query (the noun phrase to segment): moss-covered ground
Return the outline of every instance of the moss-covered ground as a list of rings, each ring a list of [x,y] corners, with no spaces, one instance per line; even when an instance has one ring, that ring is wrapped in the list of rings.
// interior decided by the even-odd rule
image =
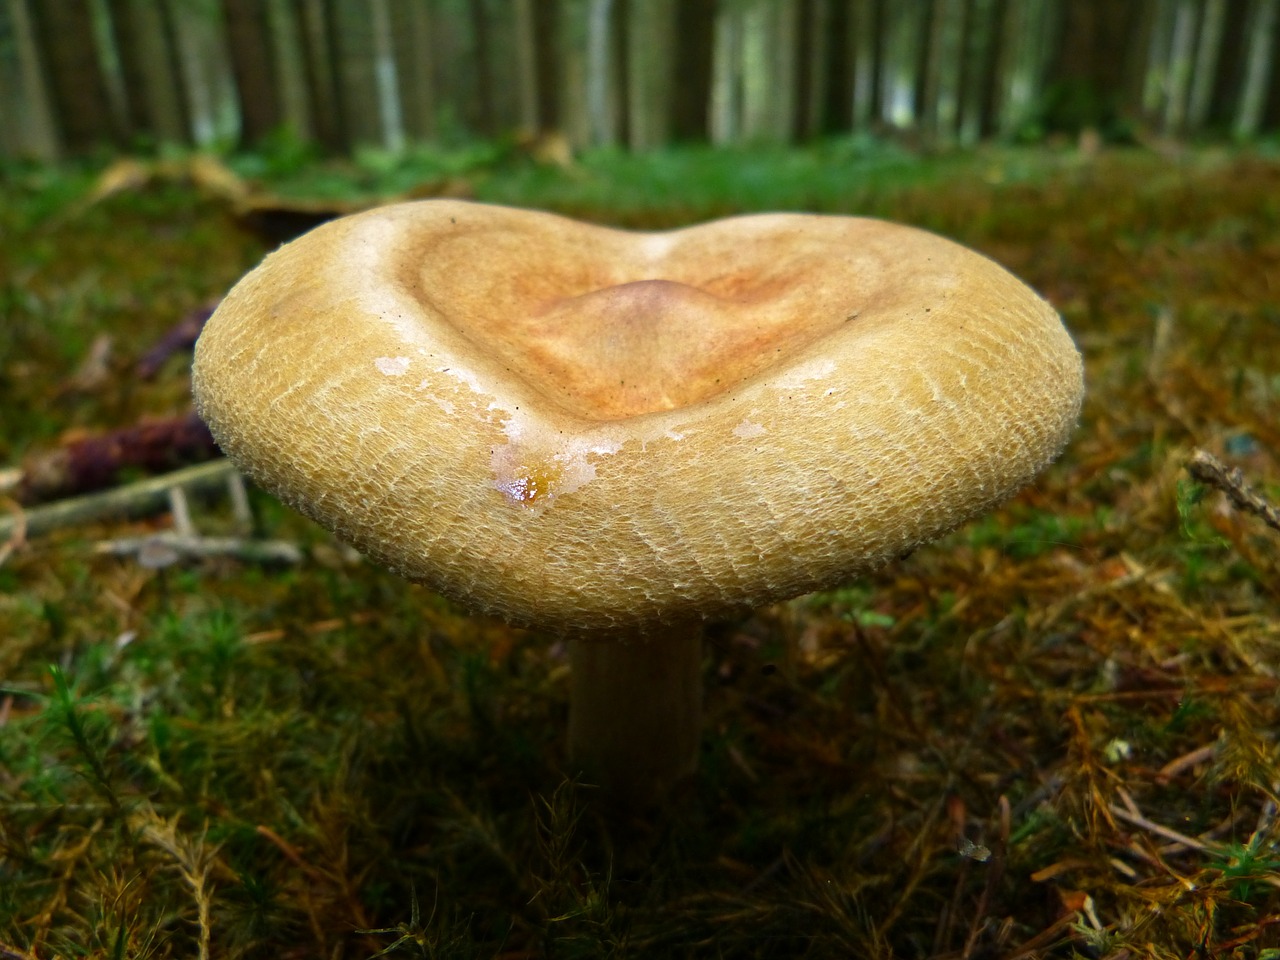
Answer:
[[[1199,447],[1240,468],[1259,493],[1280,500],[1280,162],[1264,153],[1035,150],[925,158],[871,144],[834,144],[799,152],[592,157],[564,171],[491,150],[404,163],[373,156],[356,165],[311,167],[286,157],[239,159],[237,170],[300,196],[393,193],[435,180],[486,199],[543,206],[600,221],[655,228],[751,209],[800,209],[888,216],[939,231],[994,256],[1058,306],[1086,357],[1089,392],[1078,435],[1061,460],[1007,507],[867,579],[713,628],[705,655],[707,720],[699,772],[659,816],[614,818],[563,772],[567,665],[557,641],[476,618],[341,551],[329,537],[262,494],[253,495],[259,534],[301,543],[307,560],[282,570],[223,560],[153,569],[93,551],[98,539],[165,528],[168,518],[80,527],[0,548],[0,957],[790,957],[1174,960],[1280,958],[1280,536],[1186,474],[1186,458]],[[220,294],[265,252],[216,199],[179,180],[160,180],[89,203],[92,170],[9,168],[0,180],[0,465],[16,463],[74,431],[113,428],[187,407],[187,356],[174,357],[154,382],[133,377],[133,362],[183,315]],[[197,502],[195,524],[212,533],[230,524],[225,501]],[[106,376],[76,376],[99,336]]]

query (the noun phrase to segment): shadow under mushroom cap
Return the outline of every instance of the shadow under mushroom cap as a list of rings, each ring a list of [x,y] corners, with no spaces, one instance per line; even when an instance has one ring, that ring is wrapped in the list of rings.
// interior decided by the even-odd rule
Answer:
[[[590,631],[720,615],[804,593],[846,579],[942,534],[1015,493],[1060,452],[1076,422],[1082,394],[1081,358],[1052,308],[1002,268],[959,245],[919,230],[867,219],[783,214],[742,217],[666,233],[626,233],[527,211],[447,200],[390,206],[327,224],[265,258],[223,301],[198,342],[193,381],[199,408],[224,450],[261,484],[384,564],[475,609],[551,629]]]

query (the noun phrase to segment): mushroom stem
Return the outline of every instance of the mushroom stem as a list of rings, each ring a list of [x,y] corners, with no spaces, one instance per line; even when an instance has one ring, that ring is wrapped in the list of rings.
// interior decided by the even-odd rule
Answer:
[[[701,677],[702,625],[690,624],[656,632],[627,636],[586,634],[571,639],[569,754],[574,771],[599,786],[614,800],[638,808],[659,800],[667,789],[696,770],[701,728],[702,681]]]

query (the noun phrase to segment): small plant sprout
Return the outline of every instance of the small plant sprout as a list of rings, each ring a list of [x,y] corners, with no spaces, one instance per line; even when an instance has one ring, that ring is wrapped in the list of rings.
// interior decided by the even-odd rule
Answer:
[[[847,581],[945,533],[1013,495],[1059,454],[1075,426],[1082,395],[1081,358],[1053,308],[1011,275],[979,254],[923,231],[870,219],[782,214],[739,217],[665,233],[629,233],[541,213],[447,200],[387,206],[327,224],[272,254],[229,293],[199,338],[193,370],[197,404],[223,449],[255,480],[389,568],[478,611],[571,638],[570,771],[622,798],[644,802],[694,770],[700,742],[702,623]]]

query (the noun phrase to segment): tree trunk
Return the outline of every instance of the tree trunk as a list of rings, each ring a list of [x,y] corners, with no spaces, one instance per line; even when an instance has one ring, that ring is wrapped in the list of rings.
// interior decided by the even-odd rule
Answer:
[[[1075,132],[1085,128],[1112,127],[1124,109],[1126,58],[1135,47],[1143,49],[1137,39],[1142,35],[1142,5],[1135,3],[1122,4],[1109,0],[1074,0],[1059,8],[1060,14],[1055,23],[1056,40],[1048,60],[1043,86],[1047,129]]]
[[[24,153],[23,130],[27,119],[24,108],[28,106],[21,71],[14,59],[6,55],[9,51],[0,49],[0,102],[8,105],[8,123],[0,123],[0,159],[20,156]],[[0,3],[0,38],[11,38],[15,32],[10,7],[4,3]]]
[[[642,0],[628,4],[627,54],[628,111],[628,143],[633,150],[646,150],[662,146],[669,141],[671,134],[670,106],[673,81],[673,62],[675,12],[673,0]]]
[[[192,141],[203,148],[229,139],[237,132],[228,121],[231,115],[224,107],[235,100],[234,82],[226,55],[228,45],[222,21],[215,7],[176,0],[164,0],[158,3],[172,36],[180,71],[186,91]]]
[[[484,137],[497,136],[498,126],[496,117],[491,48],[489,13],[483,0],[469,0],[468,9],[473,42],[475,87],[475,127],[478,134]]]
[[[506,137],[521,127],[523,111],[522,100],[525,95],[521,88],[520,75],[520,49],[517,23],[514,14],[516,5],[510,0],[496,4],[491,2],[486,3],[488,59],[492,97],[492,136]]]
[[[3,125],[9,155],[51,162],[60,156],[61,147],[52,111],[49,92],[40,68],[40,59],[33,27],[26,4],[21,0],[4,0],[0,5],[0,28],[11,35],[15,51],[14,57],[3,65],[5,75],[0,87],[0,102],[14,104],[9,122]]]
[[[852,128],[861,133],[867,131],[882,120],[882,71],[883,27],[882,4],[877,0],[852,0],[851,22],[852,82]]]
[[[1266,108],[1274,57],[1277,16],[1280,0],[1255,0],[1250,21],[1249,39],[1244,79],[1233,131],[1236,137],[1242,139],[1251,138],[1259,131]]]
[[[614,113],[614,135],[616,143],[630,143],[632,122],[630,90],[633,67],[630,58],[630,8],[633,0],[615,0],[609,41],[612,50],[613,68],[610,72],[611,97]]]
[[[1226,0],[1205,0],[1197,43],[1185,124],[1187,131],[1193,133],[1203,129],[1208,119],[1223,38],[1224,20],[1227,7]]]
[[[798,105],[796,85],[797,21],[798,7],[792,3],[773,0],[758,0],[744,9],[742,33],[743,134],[748,140],[781,143],[789,142],[794,132]]]
[[[687,141],[706,141],[710,134],[709,123],[712,85],[713,49],[715,43],[717,5],[715,0],[677,0],[674,58],[674,75],[677,81],[672,84],[671,118],[675,137]]]
[[[1033,118],[1033,111],[1042,90],[1051,52],[1051,11],[1045,0],[1016,0],[1008,5],[1004,35],[1005,45],[1001,66],[1002,78],[1001,135],[1012,138]]]
[[[826,78],[825,66],[827,37],[823,31],[826,3],[822,0],[797,0],[795,22],[795,49],[793,85],[796,106],[789,138],[794,142],[804,142],[815,134],[820,125],[823,104],[821,92]]]
[[[294,0],[297,18],[301,28],[303,59],[310,114],[316,139],[324,148],[332,152],[343,152],[349,146],[337,76],[337,53],[330,0]]]
[[[148,40],[154,39],[155,32],[140,29],[133,0],[107,0],[113,40],[125,90],[125,97],[123,117],[126,133],[131,138],[143,137],[156,138],[158,124],[152,114],[147,68],[158,59],[148,55],[146,49]],[[171,81],[167,86],[171,90],[173,86]]]
[[[1197,0],[1178,0],[1174,13],[1174,22],[1170,45],[1162,126],[1165,133],[1172,136],[1179,136],[1184,132],[1187,106],[1195,56]]]
[[[240,115],[240,146],[252,146],[271,134],[279,127],[282,118],[266,0],[223,0],[229,60],[234,78]]]
[[[392,39],[404,133],[407,139],[414,142],[430,142],[436,138],[436,95],[434,69],[437,58],[435,51],[435,21],[437,13],[430,2],[405,3],[393,1],[390,5]]]
[[[921,114],[925,129],[932,139],[950,142],[956,134],[959,98],[958,90],[963,56],[962,46],[965,6],[965,0],[932,0],[927,59],[923,75],[924,96]]]
[[[1276,56],[1280,55],[1280,28],[1273,26],[1272,60],[1270,66],[1270,78],[1269,91],[1266,97],[1266,105],[1262,120],[1262,126],[1265,130],[1273,132],[1280,130],[1280,68],[1275,61]]]
[[[731,7],[720,10],[715,23],[714,74],[711,94],[710,139],[718,146],[734,143],[741,138],[743,126],[743,49],[744,11],[739,7]]]
[[[60,140],[71,152],[83,151],[107,143],[119,144],[123,141],[113,118],[105,84],[105,77],[96,43],[92,14],[87,0],[27,0],[32,21]]]
[[[280,113],[280,122],[294,138],[309,140],[313,137],[307,98],[301,28],[295,16],[295,10],[290,0],[267,0],[267,7],[277,101]]]
[[[514,23],[515,62],[514,66],[517,100],[517,126],[522,135],[533,137],[540,132],[536,33],[534,13],[534,0],[512,0],[512,16]]]
[[[1143,100],[1147,74],[1151,67],[1150,51],[1159,15],[1159,0],[1135,0],[1129,10],[1127,33],[1115,48],[1103,56],[1114,60],[1115,118],[1120,122],[1130,126],[1143,122],[1145,118]]]
[[[617,142],[617,111],[615,107],[613,78],[615,67],[613,31],[614,0],[590,0],[587,13],[585,88],[588,133],[587,142],[593,146],[611,146]]]
[[[561,0],[557,4],[556,30],[558,69],[558,113],[563,133],[573,148],[580,148],[589,144],[590,136],[586,97],[587,73],[587,34],[585,18],[577,15],[582,7],[573,0]]]
[[[1248,18],[1249,0],[1227,0],[1217,69],[1211,94],[1207,122],[1220,130],[1229,128],[1235,117],[1238,94],[1243,85],[1248,37]]]
[[[1156,0],[1154,15],[1151,27],[1147,64],[1142,93],[1142,114],[1147,123],[1154,123],[1158,120],[1167,87],[1169,66],[1168,55],[1172,41],[1175,0]]]
[[[942,50],[941,37],[945,11],[942,0],[924,0],[920,6],[918,59],[915,66],[913,99],[916,124],[928,138],[933,139],[938,134],[937,119],[939,90],[941,83]]]
[[[560,130],[563,126],[560,107],[560,95],[563,84],[561,64],[560,39],[561,33],[556,0],[533,0],[534,49],[537,93],[537,130],[544,133]]]
[[[961,29],[961,64],[957,82],[957,138],[960,145],[969,146],[977,142],[981,135],[984,66],[992,56],[991,50],[993,9],[990,0],[965,0],[962,13],[963,21]]]
[[[740,85],[742,101],[741,137],[748,142],[759,142],[771,139],[770,125],[775,116],[774,103],[778,97],[774,86],[780,82],[771,53],[777,38],[765,7],[766,0],[758,0],[745,6],[742,12],[740,31]]]
[[[1013,137],[1022,121],[1021,105],[1014,96],[1023,58],[1023,49],[1028,41],[1026,35],[1029,30],[1027,0],[1009,0],[1005,7],[1005,17],[1002,33],[1002,46],[1000,51],[999,84],[995,109],[998,117],[998,132],[1002,139],[1009,139]]]
[[[1002,80],[1007,48],[1010,42],[1008,31],[1009,22],[1008,9],[1009,0],[985,0],[989,2],[988,13],[986,56],[981,63],[981,76],[977,83],[980,89],[978,96],[979,104],[978,135],[983,139],[996,135],[1001,129]]]
[[[170,18],[166,9],[148,0],[108,0],[113,36],[125,87],[126,123],[130,137],[162,142],[187,144],[191,137],[190,115],[186,95],[186,86]]]
[[[828,9],[827,73],[822,94],[821,124],[818,132],[825,135],[848,132],[854,124],[855,68],[855,42],[852,0],[831,0]]]
[[[884,7],[884,17],[881,27],[883,52],[880,58],[881,94],[880,113],[886,124],[901,129],[912,129],[918,121],[918,97],[921,86],[921,70],[928,37],[927,25],[924,21],[929,15],[931,4],[906,5],[890,3]]]
[[[390,10],[388,0],[368,0],[372,46],[371,51],[373,76],[381,145],[390,152],[399,152],[403,150],[405,143],[405,130]]]
[[[375,0],[369,0],[359,5],[337,0],[329,5],[335,55],[333,63],[347,147],[386,145],[377,71],[376,19],[373,14]]]
[[[1046,80],[1053,53],[1061,34],[1059,18],[1055,17],[1055,0],[1036,0],[1031,9],[1032,13],[1030,39],[1025,64],[1025,98],[1021,107],[1024,117],[1033,118],[1038,104],[1043,101]]]

